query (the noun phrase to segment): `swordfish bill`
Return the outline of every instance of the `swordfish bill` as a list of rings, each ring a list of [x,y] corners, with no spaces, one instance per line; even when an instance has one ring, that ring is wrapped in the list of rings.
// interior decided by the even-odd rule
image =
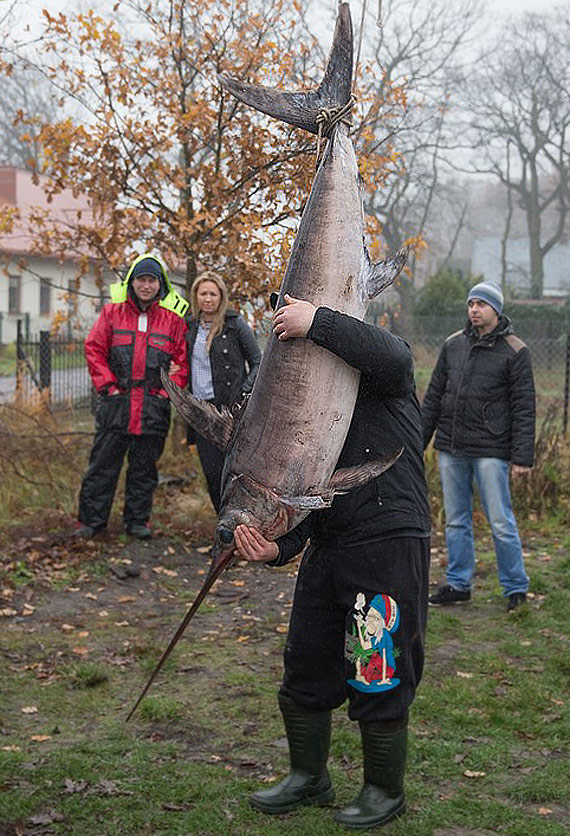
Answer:
[[[226,453],[222,479],[222,497],[209,572],[196,599],[159,662],[130,716],[144,695],[213,583],[234,559],[234,531],[240,523],[255,527],[270,541],[293,529],[310,511],[330,507],[335,495],[365,484],[391,466],[403,451],[395,450],[364,466],[336,469],[353,414],[361,373],[331,352],[303,338],[280,341],[271,334],[250,398],[238,409],[220,411],[179,388],[163,373],[163,383],[182,418]],[[380,263],[372,264],[365,246],[361,185],[354,148],[346,124],[339,120],[332,129],[307,201],[276,305],[283,306],[285,294],[362,319],[370,299],[392,284],[406,262],[407,249]],[[350,101],[352,78],[352,27],[348,3],[343,3],[339,9],[332,48],[323,81],[317,90],[291,93],[245,84],[225,76],[219,80],[238,99],[267,114],[317,134],[320,112],[343,109]]]

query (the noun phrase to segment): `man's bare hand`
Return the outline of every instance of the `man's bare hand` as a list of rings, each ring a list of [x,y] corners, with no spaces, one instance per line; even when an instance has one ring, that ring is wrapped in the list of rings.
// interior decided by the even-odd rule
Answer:
[[[279,549],[276,543],[272,541],[268,541],[256,528],[240,525],[235,529],[234,536],[236,551],[239,557],[251,562],[266,562],[271,561],[277,558],[279,553]]]
[[[286,304],[278,309],[273,317],[273,330],[279,340],[287,340],[294,337],[306,337],[312,323],[317,308],[311,303],[307,301],[296,299],[286,294],[284,298]]]
[[[514,479],[527,475],[531,472],[532,468],[530,467],[513,464],[511,466],[511,474]]]

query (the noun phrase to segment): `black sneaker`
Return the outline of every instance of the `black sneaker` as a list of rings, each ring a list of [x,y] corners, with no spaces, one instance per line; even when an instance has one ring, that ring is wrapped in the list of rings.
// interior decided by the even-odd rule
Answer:
[[[147,540],[152,537],[152,533],[150,528],[145,524],[134,524],[126,528],[127,533],[139,539],[143,540]]]
[[[439,588],[435,594],[429,597],[429,603],[432,605],[445,605],[470,601],[471,597],[471,592],[469,591],[458,590],[448,585],[444,585]]]
[[[92,526],[78,522],[71,536],[78,539],[91,539],[95,535],[96,531]]]
[[[519,592],[517,593],[513,593],[508,596],[507,612],[511,612],[526,601],[526,594]]]

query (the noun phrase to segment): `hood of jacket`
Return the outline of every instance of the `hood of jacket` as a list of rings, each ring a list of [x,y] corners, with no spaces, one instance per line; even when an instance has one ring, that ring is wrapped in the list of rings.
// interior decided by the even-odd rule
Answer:
[[[160,272],[160,287],[158,298],[160,306],[172,311],[183,319],[188,310],[190,304],[173,288],[165,266],[159,258],[153,254],[145,253],[134,260],[122,281],[110,285],[111,302],[116,303],[125,302],[129,297],[137,304],[132,288],[132,275],[136,266],[145,259],[150,259],[157,264]]]

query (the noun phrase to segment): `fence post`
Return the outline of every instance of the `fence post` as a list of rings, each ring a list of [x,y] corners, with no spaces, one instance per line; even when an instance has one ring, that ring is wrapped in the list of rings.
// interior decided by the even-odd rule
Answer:
[[[40,385],[42,389],[50,388],[51,383],[51,356],[50,333],[49,331],[40,331]]]
[[[565,438],[568,431],[568,402],[570,399],[570,330],[566,335],[566,361],[564,365],[564,415],[562,419],[562,428]]]
[[[17,401],[23,396],[24,374],[24,357],[22,327],[22,320],[18,318],[16,325],[17,325],[16,344],[16,399]]]
[[[51,385],[51,371],[52,367],[51,356],[51,345],[50,338],[51,336],[49,331],[40,331],[40,343],[39,347],[40,357],[40,385],[42,392],[49,392]],[[47,396],[49,401],[49,393]]]

